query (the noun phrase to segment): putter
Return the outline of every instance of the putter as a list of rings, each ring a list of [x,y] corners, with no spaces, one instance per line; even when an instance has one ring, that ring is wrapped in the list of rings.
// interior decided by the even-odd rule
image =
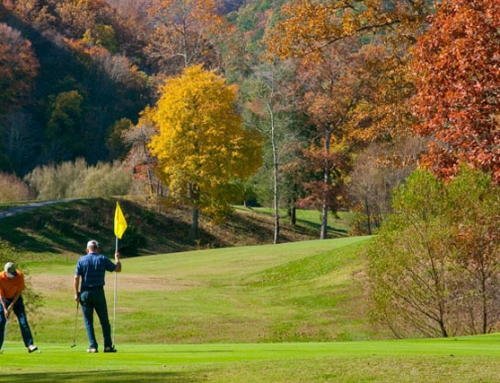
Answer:
[[[76,347],[76,336],[77,326],[78,312],[79,302],[77,302],[76,309],[75,322],[74,331],[73,344],[69,347],[73,348]]]

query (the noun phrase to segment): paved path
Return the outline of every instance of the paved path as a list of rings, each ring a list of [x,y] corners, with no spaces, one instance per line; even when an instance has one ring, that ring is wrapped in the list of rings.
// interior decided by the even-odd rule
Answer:
[[[26,205],[14,207],[1,211],[0,212],[0,219],[13,216],[20,213],[42,206],[53,204],[70,201],[75,200],[73,199],[64,199],[60,200],[44,201],[30,203],[26,204]]]

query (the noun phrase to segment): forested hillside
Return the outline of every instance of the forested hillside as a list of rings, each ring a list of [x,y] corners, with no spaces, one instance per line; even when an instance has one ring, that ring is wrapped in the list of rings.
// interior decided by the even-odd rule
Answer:
[[[135,191],[170,198],[171,202],[193,208],[193,223],[200,212],[219,218],[228,212],[230,203],[258,203],[275,209],[275,242],[279,242],[280,208],[287,208],[292,224],[296,207],[321,210],[322,217],[321,238],[327,238],[328,216],[348,207],[364,215],[355,232],[370,234],[377,230],[390,208],[391,192],[421,163],[446,177],[456,174],[462,161],[488,172],[497,166],[495,131],[498,126],[498,71],[495,0],[482,0],[472,4],[459,0],[416,0],[279,1],[149,0],[137,1],[99,0],[5,0],[0,3],[0,115],[0,170],[22,178],[38,167],[85,159],[87,165],[122,160],[135,179],[143,182]],[[222,93],[231,97],[210,100],[206,89],[183,74],[193,66],[216,74],[211,77],[229,88]],[[178,84],[177,105],[157,101],[174,92],[164,84]],[[457,11],[456,20],[468,20],[455,29],[447,27]],[[483,36],[483,46],[465,40],[470,36]],[[435,56],[435,45],[450,53],[447,58]],[[441,34],[429,33],[435,22]],[[155,151],[151,151],[153,136],[157,138]],[[474,20],[481,12],[491,16]],[[214,161],[216,151],[221,157]]]

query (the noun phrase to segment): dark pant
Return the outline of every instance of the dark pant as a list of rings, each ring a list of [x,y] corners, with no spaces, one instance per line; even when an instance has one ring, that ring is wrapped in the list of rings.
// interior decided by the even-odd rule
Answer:
[[[89,289],[82,289],[80,295],[80,299],[86,331],[90,344],[90,348],[98,348],[98,344],[96,339],[93,322],[94,317],[93,313],[96,312],[101,324],[104,341],[104,347],[112,347],[111,328],[109,320],[106,300],[103,288],[91,288]]]
[[[20,329],[25,346],[27,347],[33,344],[33,339],[32,335],[27,319],[25,311],[25,308],[22,297],[21,295],[13,307],[13,311],[17,317],[19,323]],[[7,323],[3,309],[2,305],[0,305],[0,348],[1,348],[5,339],[5,332]],[[13,299],[5,299],[6,305],[8,308],[11,303]]]

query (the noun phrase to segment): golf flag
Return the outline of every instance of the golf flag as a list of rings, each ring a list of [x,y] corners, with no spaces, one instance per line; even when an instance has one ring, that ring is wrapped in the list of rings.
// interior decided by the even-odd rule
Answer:
[[[120,207],[119,203],[117,202],[115,213],[114,224],[114,232],[116,236],[120,239],[122,238],[124,232],[126,231],[127,227],[127,223]]]

